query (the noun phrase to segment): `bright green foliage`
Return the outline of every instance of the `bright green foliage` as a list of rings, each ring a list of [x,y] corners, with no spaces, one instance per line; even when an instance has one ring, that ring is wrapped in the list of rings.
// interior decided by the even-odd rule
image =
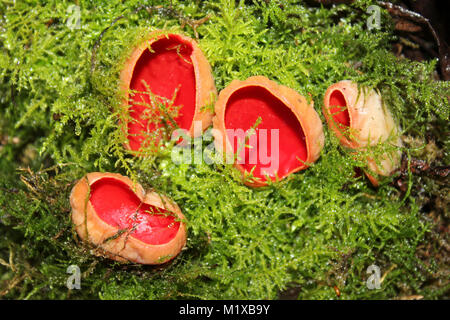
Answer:
[[[390,44],[395,38],[388,13],[382,12],[382,30],[367,31],[365,9],[375,1],[359,1],[351,6],[341,5],[330,8],[310,7],[301,1],[173,1],[173,8],[184,17],[184,22],[163,10],[131,12],[141,5],[167,5],[168,1],[78,1],[81,11],[80,29],[70,29],[67,24],[69,1],[23,1],[3,1],[0,5],[0,137],[3,142],[0,151],[0,295],[9,298],[94,298],[111,299],[242,298],[273,299],[290,286],[300,288],[298,298],[336,299],[334,285],[340,289],[342,299],[391,298],[403,295],[421,294],[428,298],[448,296],[449,278],[438,261],[423,262],[416,252],[432,232],[432,223],[424,218],[423,203],[434,195],[448,200],[448,189],[438,182],[410,175],[411,189],[404,195],[387,181],[378,189],[373,189],[364,177],[354,177],[354,166],[364,166],[342,150],[333,134],[325,128],[326,143],[320,159],[309,169],[265,188],[251,189],[241,183],[237,172],[230,165],[198,164],[176,164],[171,159],[172,144],[139,160],[123,148],[125,138],[117,120],[122,117],[118,75],[129,51],[153,29],[175,30],[195,37],[192,21],[209,16],[209,20],[198,26],[198,41],[213,68],[217,89],[221,90],[234,79],[243,80],[253,75],[263,75],[292,88],[313,100],[319,113],[326,88],[337,81],[348,79],[379,89],[406,134],[414,138],[406,153],[426,158],[425,132],[431,133],[438,151],[431,160],[438,164],[448,164],[448,153],[443,152],[448,145],[449,84],[432,80],[436,62],[418,63],[395,57],[390,51]],[[120,172],[169,196],[178,203],[187,219],[189,236],[186,249],[172,263],[157,267],[121,264],[91,255],[89,245],[80,241],[71,225],[69,195],[75,181],[90,171]],[[367,267],[376,263],[386,274],[380,291],[366,288]],[[80,290],[68,290],[66,268],[77,264],[83,273]],[[91,61],[94,46],[102,31],[123,13],[123,17],[105,32]],[[436,278],[439,273],[440,285],[430,286],[428,280]],[[203,149],[213,141],[205,139]]]

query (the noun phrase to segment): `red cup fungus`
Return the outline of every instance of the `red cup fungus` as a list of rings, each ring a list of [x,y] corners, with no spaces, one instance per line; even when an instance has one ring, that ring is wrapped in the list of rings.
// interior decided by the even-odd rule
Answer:
[[[225,151],[226,157],[243,175],[245,184],[252,187],[259,187],[267,185],[268,179],[273,181],[282,179],[290,174],[304,169],[317,160],[324,143],[324,137],[322,123],[312,104],[308,104],[307,100],[291,88],[280,85],[263,76],[253,76],[244,81],[234,80],[224,89],[220,93],[215,106],[216,115],[213,120],[214,132],[216,149],[223,153]],[[247,179],[248,173],[252,173],[253,179]]]
[[[193,137],[202,133],[194,132],[193,121],[200,121],[204,130],[210,126],[213,114],[207,106],[212,105],[217,94],[210,65],[198,45],[193,39],[180,34],[168,33],[159,30],[151,33],[148,38],[134,49],[128,58],[120,75],[122,92],[124,93],[124,106],[131,119],[127,120],[126,127],[128,139],[127,148],[134,151],[138,151],[156,141],[148,138],[148,134],[162,127],[161,115],[175,110],[173,121],[167,124],[174,129],[179,128],[186,130],[189,136]],[[161,113],[161,104],[165,110]]]
[[[146,193],[142,186],[119,174],[94,172],[88,174],[77,182],[71,192],[70,199],[72,210],[72,219],[79,237],[94,244],[102,254],[114,260],[125,262],[129,261],[144,264],[162,264],[174,258],[179,253],[186,243],[186,229],[183,215],[177,205],[169,199],[154,192]]]
[[[402,143],[399,133],[399,128],[396,124],[390,111],[384,106],[381,95],[374,90],[362,87],[358,89],[358,85],[350,80],[344,80],[330,86],[325,93],[323,111],[325,117],[329,127],[339,139],[341,145],[350,149],[357,150],[363,150],[369,147],[388,141],[396,150],[384,153],[379,156],[373,157],[367,157],[368,169],[365,173],[374,186],[379,186],[379,181],[376,175],[385,176],[389,176],[400,164],[401,153],[398,147],[402,147]]]

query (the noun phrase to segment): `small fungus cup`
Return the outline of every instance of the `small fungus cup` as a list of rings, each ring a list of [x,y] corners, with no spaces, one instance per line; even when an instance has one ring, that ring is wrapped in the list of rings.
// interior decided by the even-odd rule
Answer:
[[[140,184],[133,183],[130,179],[119,174],[94,172],[88,174],[77,182],[70,195],[70,202],[72,209],[72,219],[76,230],[81,239],[91,242],[98,249],[98,253],[114,260],[124,262],[128,261],[143,264],[162,264],[177,256],[186,243],[186,229],[183,215],[177,205],[169,199],[154,192],[146,193]]]
[[[322,123],[312,104],[308,104],[307,100],[291,88],[281,85],[262,76],[253,76],[244,81],[234,80],[224,89],[220,93],[215,106],[216,115],[213,120],[215,143],[216,148],[224,157],[228,163],[232,163],[242,174],[246,185],[253,187],[261,187],[267,185],[268,179],[273,181],[280,180],[295,172],[306,169],[310,165],[317,160],[324,143],[324,137]]]
[[[124,102],[125,118],[128,141],[126,147],[131,150],[138,151],[143,147],[148,147],[160,140],[161,134],[157,132],[164,126],[174,129],[184,129],[189,137],[202,134],[202,132],[194,132],[194,122],[200,122],[204,131],[211,123],[213,115],[212,106],[217,94],[210,65],[198,45],[193,39],[180,34],[168,33],[159,30],[153,32],[139,45],[132,52],[125,63],[120,76]]]
[[[379,186],[379,176],[389,176],[400,166],[402,140],[399,135],[399,128],[395,122],[391,113],[383,103],[381,95],[375,91],[362,87],[358,89],[358,85],[350,80],[344,80],[330,86],[325,93],[323,109],[323,113],[329,127],[339,139],[341,145],[351,150],[366,151],[373,147],[385,144],[391,147],[389,151],[382,152],[378,155],[370,156],[366,157],[368,170],[364,172],[374,186]]]

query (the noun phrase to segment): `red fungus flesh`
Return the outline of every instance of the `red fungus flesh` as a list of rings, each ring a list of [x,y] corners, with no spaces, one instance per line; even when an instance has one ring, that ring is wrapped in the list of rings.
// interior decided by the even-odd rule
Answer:
[[[151,50],[145,49],[135,65],[130,85],[130,90],[135,90],[141,92],[146,92],[150,89],[151,93],[157,96],[166,98],[170,101],[176,96],[172,106],[180,108],[178,114],[174,119],[179,127],[183,129],[189,130],[191,126],[195,112],[196,98],[196,83],[194,69],[191,58],[193,49],[191,44],[182,40],[178,35],[169,35],[168,38],[164,37],[156,41],[151,44]],[[154,108],[159,108],[151,103],[149,94],[145,93],[135,93],[131,95],[130,116],[137,121],[130,121],[128,125],[128,138],[131,149],[135,151],[140,149],[146,135],[141,132],[149,132],[154,131],[157,127],[161,127],[163,123],[156,124],[148,121],[148,114],[144,116],[144,111],[150,105]],[[156,118],[160,115],[158,111],[149,113]],[[168,102],[162,102],[167,106]]]
[[[180,226],[180,222],[166,210],[149,204],[143,203],[140,200],[128,185],[121,181],[113,178],[102,178],[91,185],[90,190],[90,201],[96,213],[103,221],[112,226],[130,233],[131,236],[141,241],[151,245],[158,245],[167,243],[175,237]]]
[[[345,98],[343,94],[340,91],[336,90],[331,93],[329,103],[330,108],[330,112],[335,122],[341,129],[348,128],[350,125],[350,119]]]
[[[248,173],[253,169],[253,176],[266,180],[266,174],[273,179],[277,176],[281,178],[300,166],[307,158],[307,149],[303,130],[296,116],[284,103],[263,87],[255,86],[251,86],[239,89],[232,94],[227,102],[225,114],[225,126],[227,130],[227,136],[233,147],[235,153],[240,150],[238,159],[244,159],[244,163],[240,164]],[[237,130],[241,129],[245,132],[254,126],[260,116],[262,121],[256,128],[256,139],[248,138],[246,144],[251,147],[241,147],[245,141],[245,135],[244,139],[236,137]],[[274,157],[272,149],[276,150],[277,146],[272,146],[272,129],[278,129],[278,169],[272,170],[271,162],[267,163],[268,158]],[[267,129],[267,143],[262,143],[261,136],[261,129]],[[266,160],[260,157],[262,151],[263,157],[267,155]],[[233,135],[230,129],[235,130]]]

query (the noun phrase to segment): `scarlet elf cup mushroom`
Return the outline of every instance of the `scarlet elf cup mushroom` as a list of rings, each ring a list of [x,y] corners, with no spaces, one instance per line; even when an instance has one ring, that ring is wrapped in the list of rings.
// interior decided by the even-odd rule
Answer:
[[[276,83],[263,76],[253,76],[244,81],[234,80],[221,92],[215,105],[216,114],[213,120],[215,143],[216,149],[224,153],[228,162],[231,156],[235,167],[241,171],[246,185],[254,187],[259,187],[267,185],[268,180],[282,179],[292,173],[305,169],[312,163],[317,160],[324,143],[324,137],[322,123],[312,104],[308,104],[307,100],[293,89]],[[251,173],[252,179],[244,178]]]
[[[124,106],[131,118],[126,123],[128,139],[127,148],[136,151],[155,142],[148,139],[147,133],[152,132],[163,126],[162,121],[155,121],[169,109],[179,108],[173,119],[175,123],[169,123],[170,127],[184,129],[192,137],[196,134],[202,134],[194,131],[193,123],[197,121],[201,122],[203,130],[210,126],[213,114],[211,110],[205,107],[213,103],[217,94],[210,65],[196,42],[192,39],[184,35],[173,33],[167,33],[160,30],[153,32],[133,50],[125,64],[120,76],[121,80],[121,88],[124,95]],[[161,104],[165,110],[161,110]]]
[[[400,147],[403,145],[399,134],[399,128],[394,119],[390,111],[384,104],[381,95],[377,92],[364,87],[358,88],[357,84],[349,80],[344,80],[330,86],[325,93],[324,100],[323,113],[327,121],[329,127],[339,139],[341,145],[352,150],[364,150],[371,147],[385,143],[390,144],[392,150],[380,153],[382,154],[367,157],[367,166],[369,170],[364,172],[375,187],[379,184],[379,176],[389,176],[400,165],[401,155]]]
[[[166,197],[153,192],[146,193],[140,184],[133,183],[130,179],[119,174],[94,172],[88,174],[77,182],[70,195],[70,202],[72,209],[72,220],[79,236],[85,241],[89,241],[100,249],[100,253],[112,259],[119,261],[130,261],[143,264],[161,264],[173,259],[181,250],[186,242],[186,229],[182,212],[175,203]]]

